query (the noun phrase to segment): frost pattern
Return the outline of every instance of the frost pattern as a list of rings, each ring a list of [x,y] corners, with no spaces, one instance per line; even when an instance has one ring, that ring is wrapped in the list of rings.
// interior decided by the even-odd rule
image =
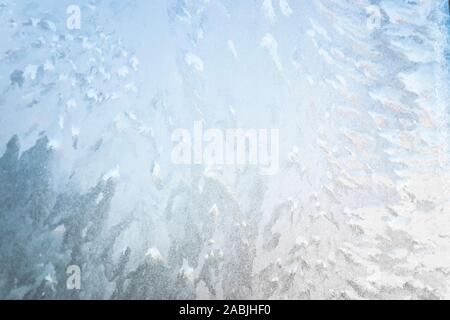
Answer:
[[[4,1],[0,5],[0,91],[0,298],[25,299],[71,298],[136,299],[256,298],[295,299],[450,299],[450,221],[448,17],[448,1],[348,0],[213,1],[195,0],[141,1],[81,1],[81,30],[65,29],[67,1]],[[253,168],[178,166],[170,162],[170,133],[176,128],[190,128],[197,119],[215,128],[280,128],[282,167],[276,176],[262,176]],[[66,290],[66,269],[68,265],[79,265],[82,271],[82,290]],[[380,10],[379,25],[367,26],[374,5]]]

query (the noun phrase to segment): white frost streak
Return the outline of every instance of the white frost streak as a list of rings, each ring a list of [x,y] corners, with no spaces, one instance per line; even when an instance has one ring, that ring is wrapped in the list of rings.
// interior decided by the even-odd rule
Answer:
[[[27,79],[31,80],[35,80],[37,75],[38,67],[39,66],[33,65],[29,65],[25,68],[24,73],[24,77]]]
[[[160,252],[157,248],[153,247],[149,249],[148,250],[145,255],[145,256],[150,257],[154,260],[158,262],[160,262],[164,261],[164,260]]]
[[[204,70],[204,66],[203,62],[200,57],[192,53],[187,53],[185,57],[185,61],[188,65],[192,67],[199,72],[203,72]]]
[[[288,0],[280,0],[279,3],[282,14],[288,17],[292,15],[293,13],[293,12],[287,1]]]
[[[236,50],[234,42],[232,40],[228,40],[227,45],[228,43],[228,47],[230,51],[235,59],[238,59],[238,55]]]
[[[278,54],[278,44],[274,37],[269,33],[267,33],[262,39],[260,45],[268,50],[269,54],[271,57],[274,63],[279,71],[282,71],[283,67],[282,66],[281,60]]]
[[[116,166],[116,168],[111,170],[106,174],[103,176],[103,180],[106,181],[110,179],[118,179],[120,176],[120,166]]]
[[[264,0],[263,5],[262,3],[262,8],[264,15],[270,22],[270,23],[274,23],[275,21],[275,12],[273,7],[272,0]]]

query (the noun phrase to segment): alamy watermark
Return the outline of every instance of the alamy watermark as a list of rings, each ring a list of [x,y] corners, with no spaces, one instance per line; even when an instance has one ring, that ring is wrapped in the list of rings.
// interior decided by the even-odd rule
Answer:
[[[66,270],[67,277],[66,284],[66,288],[69,290],[80,290],[81,288],[81,270],[79,266],[77,265],[69,265]]]
[[[173,163],[177,164],[190,165],[194,164],[212,166],[216,165],[221,166],[227,165],[234,166],[258,166],[262,175],[273,175],[277,173],[279,169],[279,129],[228,129],[224,130],[216,128],[205,129],[202,121],[195,121],[193,128],[193,132],[187,129],[177,129],[172,132],[172,151],[171,156]]]
[[[81,29],[81,10],[79,6],[75,5],[69,5],[66,10],[66,15],[67,13],[68,17],[66,20],[66,27],[70,30],[77,30]]]

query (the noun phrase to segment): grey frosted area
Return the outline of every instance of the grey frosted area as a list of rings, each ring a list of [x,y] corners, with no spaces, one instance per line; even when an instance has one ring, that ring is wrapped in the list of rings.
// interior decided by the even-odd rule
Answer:
[[[262,0],[248,1],[214,0],[179,0],[75,1],[80,13],[80,28],[68,28],[71,1],[0,0],[0,223],[0,299],[450,299],[450,176],[449,13],[448,0]],[[173,160],[173,132],[194,132],[199,125],[219,133],[229,130],[278,130],[277,156],[274,171],[264,175],[258,165],[214,164],[195,160],[185,165]],[[80,270],[80,287],[71,288],[72,266]]]

